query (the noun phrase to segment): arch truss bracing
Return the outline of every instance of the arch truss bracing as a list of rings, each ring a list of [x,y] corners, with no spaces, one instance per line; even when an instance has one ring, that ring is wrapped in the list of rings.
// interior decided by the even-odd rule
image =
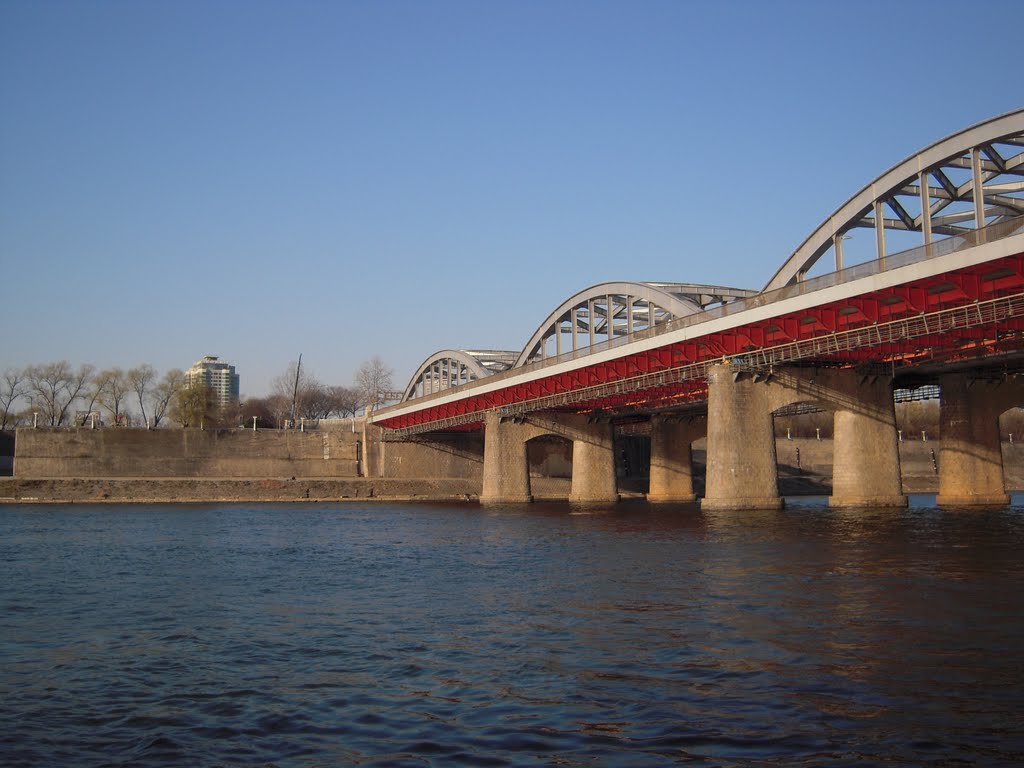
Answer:
[[[517,356],[517,352],[488,350],[457,350],[450,349],[440,351],[428,357],[415,373],[404,391],[403,402],[434,393],[479,379],[511,368]]]
[[[914,245],[929,244],[938,238],[957,235],[1024,214],[1024,110],[1018,110],[975,125],[937,142],[895,166],[857,193],[811,234],[780,268],[764,289],[771,290],[802,281],[812,266],[827,253],[832,253],[837,271],[844,268],[844,243],[855,229],[866,228],[874,232],[867,257],[881,259],[901,248],[887,247],[886,234],[892,242],[900,236],[893,232],[912,232],[920,234]]]
[[[755,295],[756,291],[715,286],[675,283],[633,282],[610,282],[593,286],[571,297],[553,311],[532,336],[515,363],[516,367],[569,353],[660,326],[674,319],[695,313],[716,305]]]

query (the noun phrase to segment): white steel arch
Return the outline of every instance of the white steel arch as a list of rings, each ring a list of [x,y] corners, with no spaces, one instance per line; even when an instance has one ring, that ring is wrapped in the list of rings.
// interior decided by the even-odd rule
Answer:
[[[833,251],[836,271],[843,268],[843,238],[854,228],[862,227],[874,229],[876,259],[886,257],[885,230],[920,231],[923,244],[931,243],[936,235],[952,236],[1024,214],[1024,113],[1021,109],[978,123],[929,146],[890,169],[855,194],[812,233],[783,264],[765,287],[765,291],[802,281],[810,268],[827,252]]]
[[[608,282],[592,286],[570,297],[551,313],[529,340],[515,363],[515,368],[535,361],[571,352],[622,336],[630,335],[700,311],[708,307],[755,295],[756,291],[724,287],[679,283],[633,282]]]
[[[436,352],[424,361],[413,376],[404,391],[402,402],[438,392],[511,368],[518,354],[512,351],[447,349]]]

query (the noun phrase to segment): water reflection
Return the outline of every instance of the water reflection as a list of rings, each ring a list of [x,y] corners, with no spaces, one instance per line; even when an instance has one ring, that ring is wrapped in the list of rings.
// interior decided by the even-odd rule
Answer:
[[[593,507],[553,503],[506,507],[366,505],[0,508],[0,657],[0,763],[7,765],[187,764],[536,765],[843,765],[1012,764],[1024,756],[1024,728],[1018,715],[1024,643],[1024,574],[1018,564],[1024,533],[1021,507],[990,511],[941,510],[914,498],[905,510],[836,510],[806,502],[767,512],[704,513],[695,505]]]

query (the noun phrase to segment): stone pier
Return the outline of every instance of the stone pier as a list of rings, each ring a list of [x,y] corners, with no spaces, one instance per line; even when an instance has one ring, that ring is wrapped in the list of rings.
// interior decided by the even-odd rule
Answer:
[[[833,490],[828,504],[832,507],[906,507],[907,499],[902,490],[898,435],[891,377],[862,377],[851,371],[827,371],[818,377],[820,390],[817,401],[833,411],[834,452],[833,457]]]
[[[806,401],[834,413],[835,448],[832,507],[880,506],[899,507],[907,504],[901,485],[897,434],[890,378],[862,376],[851,370],[790,368],[767,375],[753,373],[725,363],[709,370],[707,494],[701,505],[710,510],[779,509],[783,503],[778,491],[776,452],[772,414],[781,407]]]
[[[692,502],[696,499],[693,486],[692,443],[707,434],[707,417],[681,418],[664,415],[654,415],[651,420],[651,450],[648,501],[657,503]]]
[[[783,501],[778,492],[776,451],[773,427],[773,392],[765,382],[759,381],[732,366],[723,364],[711,368],[708,375],[709,396],[708,401],[707,471],[706,494],[700,505],[705,510],[780,509]]]
[[[1022,387],[1015,382],[973,380],[965,374],[950,374],[941,377],[940,423],[941,445],[939,460],[939,491],[936,502],[943,506],[1004,506],[1010,502],[1005,489],[1003,462],[998,424],[999,417],[1002,412],[1021,403]]]
[[[502,419],[496,411],[491,411],[486,416],[482,489],[480,499],[481,503],[520,503],[532,501],[526,443],[530,435],[530,430],[526,424],[514,422],[510,419]]]
[[[497,411],[487,414],[485,425],[483,484],[480,500],[484,503],[519,503],[532,501],[527,445],[530,440],[549,435],[561,437],[571,441],[573,446],[571,490],[569,500],[573,502],[600,503],[617,501],[619,497],[616,484],[614,456],[614,438],[611,424],[605,420],[595,420],[584,415],[534,415],[518,418],[501,417]]]

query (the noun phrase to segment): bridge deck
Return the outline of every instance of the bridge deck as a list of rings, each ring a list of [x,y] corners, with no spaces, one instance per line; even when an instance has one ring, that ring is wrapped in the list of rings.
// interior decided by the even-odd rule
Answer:
[[[510,415],[546,409],[596,410],[656,409],[698,402],[706,396],[706,366],[728,359],[739,365],[766,372],[774,365],[798,363],[840,366],[884,364],[893,368],[1017,350],[1024,346],[1024,219],[1018,218],[746,299],[632,335],[514,369],[381,410],[371,420],[400,436],[441,429],[470,428],[479,424],[487,411],[497,408]]]

